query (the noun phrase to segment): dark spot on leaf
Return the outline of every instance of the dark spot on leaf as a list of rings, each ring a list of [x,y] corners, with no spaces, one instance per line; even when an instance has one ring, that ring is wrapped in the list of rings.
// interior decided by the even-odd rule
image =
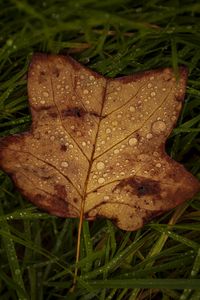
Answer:
[[[155,197],[159,197],[160,193],[160,185],[158,181],[153,180],[141,177],[140,177],[134,176],[136,177],[131,177],[127,179],[122,180],[114,189],[113,192],[116,190],[125,190],[130,193],[138,196],[139,198],[145,196],[151,195],[155,195]]]
[[[163,213],[163,210],[158,210],[156,211],[147,211],[145,215],[144,215],[142,219],[143,219],[143,222],[144,224],[148,222],[154,218],[158,216]]]
[[[52,73],[55,77],[59,77],[60,73],[60,71],[57,67],[53,67],[52,69]]]
[[[138,186],[137,189],[139,195],[142,196],[147,194],[148,193],[147,188],[147,187],[140,185],[142,186]]]
[[[63,145],[61,145],[60,150],[62,151],[66,151],[67,150],[67,146]]]
[[[62,217],[66,216],[66,214],[70,212],[69,205],[67,202],[60,198],[54,197],[50,195],[46,195],[36,194],[32,199],[31,201],[37,205],[39,207],[46,210],[47,211],[52,214],[54,214]]]
[[[63,216],[67,216],[65,215],[70,212],[69,204],[63,199],[61,198],[59,198],[59,200],[56,198],[52,198],[51,200],[51,204],[53,208],[53,213],[57,215]]]
[[[49,112],[48,115],[53,118],[57,118],[58,114],[55,112]]]
[[[119,221],[118,217],[117,216],[113,216],[111,219],[112,222],[117,226],[117,225]],[[104,218],[104,216],[101,217]]]
[[[47,176],[43,175],[45,176],[40,176],[41,179],[47,180],[53,177],[53,176],[54,175],[50,176],[51,175]]]
[[[57,185],[54,185],[54,189],[56,193],[56,195],[57,197],[62,199],[66,199],[67,195],[67,193],[64,185],[59,184],[55,184]]]
[[[80,118],[84,116],[86,116],[84,115],[88,113],[82,108],[76,107],[68,109],[65,110],[61,110],[63,111],[61,112],[63,117],[76,117]]]
[[[38,83],[40,84],[44,84],[42,83],[46,82],[47,78],[46,80],[46,75],[44,71],[41,71],[39,74],[38,79]]]
[[[180,95],[175,95],[175,98],[177,102],[182,102],[183,101],[183,97],[180,93]]]
[[[86,115],[88,114],[96,117],[100,118],[100,114],[99,116],[96,112],[90,111],[88,112],[83,109],[84,108],[78,107],[73,107],[75,108],[71,108],[63,110],[62,111],[61,113],[63,117],[73,117],[82,118]]]
[[[79,200],[75,197],[76,198],[73,198],[74,203],[77,203],[78,201]]]

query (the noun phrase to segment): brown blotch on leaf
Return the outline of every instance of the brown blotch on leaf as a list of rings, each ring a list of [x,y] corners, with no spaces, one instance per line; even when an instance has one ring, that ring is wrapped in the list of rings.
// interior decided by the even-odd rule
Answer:
[[[84,118],[85,115],[91,115],[95,117],[100,117],[96,112],[90,111],[89,112],[84,110],[83,108],[79,107],[73,107],[75,108],[71,108],[64,110],[62,110],[61,115],[62,113],[62,117],[71,117]]]
[[[67,110],[62,110],[61,114],[62,114],[63,117],[76,117],[80,118],[85,116],[87,113],[84,109],[77,107],[73,107],[75,108],[65,109]]]
[[[56,196],[57,196],[62,199],[66,199],[67,198],[67,194],[65,186],[60,184],[56,184],[54,187],[55,193],[56,191]]]
[[[55,112],[48,112],[48,115],[54,119],[58,117],[58,114]]]
[[[129,193],[130,191],[133,195],[137,195],[139,198],[142,197],[149,195],[153,195],[156,197],[158,197],[160,193],[160,187],[159,182],[158,182],[154,180],[142,178],[135,176],[136,177],[129,178],[121,181],[113,190],[114,193],[117,190],[122,190],[127,188],[128,186]]]

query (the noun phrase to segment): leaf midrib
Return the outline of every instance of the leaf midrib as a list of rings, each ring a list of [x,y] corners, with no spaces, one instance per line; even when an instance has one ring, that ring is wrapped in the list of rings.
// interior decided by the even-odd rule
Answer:
[[[94,160],[94,158],[97,142],[98,137],[99,133],[100,126],[102,119],[102,114],[104,107],[107,91],[108,81],[107,79],[105,82],[105,85],[103,91],[102,100],[102,104],[101,108],[99,121],[96,134],[94,141],[94,143],[92,152],[91,157],[89,162],[89,166],[85,182],[83,196],[82,200],[84,203],[87,195],[87,191],[89,180],[90,175]],[[83,210],[84,208],[84,206],[85,202],[83,205]]]

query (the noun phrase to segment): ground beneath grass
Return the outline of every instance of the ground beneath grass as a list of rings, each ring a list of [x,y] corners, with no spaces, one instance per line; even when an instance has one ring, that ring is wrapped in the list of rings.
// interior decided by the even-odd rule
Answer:
[[[126,75],[139,71],[166,66],[173,67],[176,72],[179,65],[188,66],[189,77],[184,107],[176,127],[167,142],[167,150],[170,156],[181,163],[196,176],[200,176],[199,137],[200,123],[200,4],[196,1],[169,1],[154,0],[146,1],[108,0],[95,1],[91,0],[78,0],[74,1],[52,0],[46,1],[0,0],[0,137],[28,130],[31,122],[28,106],[26,81],[27,69],[33,52],[43,52],[69,54],[85,65],[102,74],[111,77]],[[0,300],[13,299],[47,300],[56,299],[143,300],[168,300],[172,299],[191,300],[200,299],[200,205],[198,196],[165,215],[155,220],[136,232],[125,232],[116,228],[110,221],[99,220],[92,223],[84,222],[81,243],[81,258],[79,264],[80,275],[77,287],[73,293],[69,291],[73,278],[77,237],[78,220],[57,218],[41,212],[26,201],[14,187],[8,176],[1,171],[0,176],[0,260],[1,264],[0,275]]]

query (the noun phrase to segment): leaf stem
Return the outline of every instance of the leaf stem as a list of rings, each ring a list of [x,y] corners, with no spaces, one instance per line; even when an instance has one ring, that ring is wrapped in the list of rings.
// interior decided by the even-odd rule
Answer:
[[[78,267],[77,265],[79,261],[80,253],[80,245],[82,228],[84,213],[85,200],[87,196],[87,188],[90,174],[92,166],[94,161],[94,157],[96,146],[97,139],[98,137],[100,124],[102,119],[100,117],[94,143],[93,150],[91,156],[89,167],[85,183],[84,191],[83,196],[81,203],[81,208],[79,220],[78,233],[77,247],[76,254],[76,262],[74,276],[73,280],[73,284],[70,290],[70,292],[73,292],[75,288],[77,280],[78,271]],[[105,85],[103,90],[102,99],[102,105],[100,115],[101,117],[104,105],[106,95],[107,91],[107,82],[106,80]]]

